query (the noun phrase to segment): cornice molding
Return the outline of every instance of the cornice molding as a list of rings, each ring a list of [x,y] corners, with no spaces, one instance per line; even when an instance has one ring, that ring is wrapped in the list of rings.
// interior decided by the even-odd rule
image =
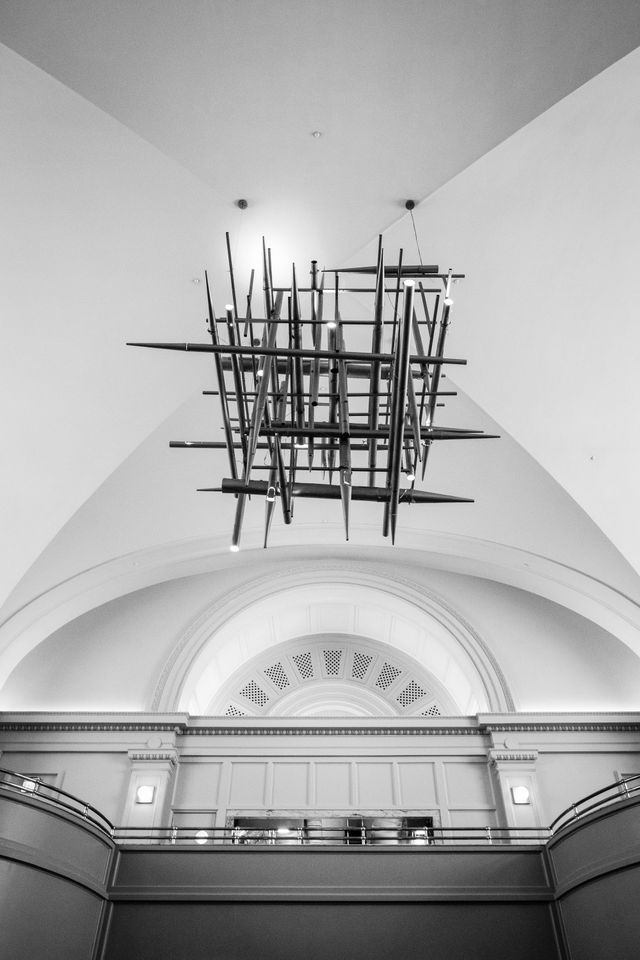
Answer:
[[[640,723],[636,721],[594,722],[571,722],[552,721],[554,722],[547,722],[490,724],[484,727],[487,733],[502,732],[624,732],[640,731]]]
[[[19,732],[23,731],[44,732],[115,732],[119,731],[134,732],[169,732],[177,734],[185,733],[185,725],[168,724],[149,722],[130,722],[124,721],[104,722],[77,722],[69,721],[22,721],[0,722],[0,732]]]
[[[296,736],[466,736],[489,737],[496,732],[502,732],[635,733],[640,732],[640,722],[634,713],[634,719],[619,717],[615,720],[575,720],[529,721],[496,723],[474,722],[456,723],[457,718],[449,718],[453,722],[443,723],[441,718],[431,723],[337,724],[264,723],[218,722],[213,718],[195,718],[171,722],[153,720],[151,715],[145,714],[146,720],[120,719],[111,721],[103,719],[74,721],[70,715],[65,720],[31,719],[13,719],[0,722],[0,734],[48,732],[90,733],[129,732],[134,733],[169,732],[181,737]],[[501,759],[533,759],[538,751],[527,750],[519,751],[494,749],[490,752]],[[170,749],[152,750],[142,747],[131,752],[149,757],[161,753],[171,753]]]
[[[185,735],[210,736],[310,736],[416,736],[453,735],[476,736],[482,733],[479,729],[460,726],[441,727],[433,728],[428,726],[412,727],[399,726],[385,727],[329,726],[288,727],[286,726],[272,727],[253,726],[249,727],[205,727],[191,728],[185,731]]]
[[[490,761],[496,764],[504,762],[536,762],[539,754],[537,750],[527,751],[512,751],[490,750],[489,755]]]
[[[128,758],[133,762],[168,762],[175,766],[178,760],[178,754],[176,750],[128,750]]]

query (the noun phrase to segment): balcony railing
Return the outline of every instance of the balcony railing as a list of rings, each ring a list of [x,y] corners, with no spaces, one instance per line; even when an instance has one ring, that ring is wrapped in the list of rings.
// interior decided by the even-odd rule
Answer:
[[[92,825],[122,845],[141,844],[219,846],[319,846],[372,846],[395,845],[418,847],[431,847],[437,845],[484,845],[543,844],[568,825],[591,813],[609,805],[640,794],[640,775],[622,778],[570,805],[547,827],[462,826],[458,827],[440,827],[429,823],[408,825],[408,818],[383,818],[383,825],[373,825],[369,820],[377,818],[349,817],[348,826],[332,827],[323,825],[320,820],[306,821],[294,827],[265,826],[249,829],[238,826],[214,827],[207,825],[148,827],[115,827],[107,817],[89,803],[78,799],[73,794],[44,782],[37,777],[0,768],[0,791],[64,810]]]
[[[608,805],[633,796],[640,794],[640,774],[621,778],[601,789],[592,793],[578,801],[573,803],[557,816],[549,827],[553,835],[566,826],[587,815]]]
[[[0,789],[10,794],[32,798],[44,804],[49,804],[74,814],[110,836],[114,834],[114,827],[110,820],[88,802],[80,800],[70,793],[60,788],[55,787],[44,782],[36,776],[17,773],[0,768]]]
[[[357,836],[340,828],[308,831],[304,829],[292,830],[285,834],[277,829],[247,832],[233,827],[138,827],[120,827],[115,829],[114,838],[119,844],[130,845],[139,844],[265,846],[389,846],[431,847],[438,845],[483,845],[544,844],[551,836],[549,829],[543,827],[517,828],[488,826],[433,827],[423,833],[410,829],[382,827],[367,827]]]

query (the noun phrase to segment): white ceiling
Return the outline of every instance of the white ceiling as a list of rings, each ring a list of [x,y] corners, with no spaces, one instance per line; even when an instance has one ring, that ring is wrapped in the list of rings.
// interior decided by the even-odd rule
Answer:
[[[123,349],[125,339],[202,339],[202,289],[191,282],[207,264],[225,301],[224,230],[231,230],[238,266],[255,263],[260,235],[268,234],[277,263],[366,259],[381,231],[393,256],[399,244],[416,257],[415,241],[403,200],[413,197],[423,257],[467,272],[454,347],[473,362],[460,381],[474,402],[507,430],[497,481],[509,518],[501,525],[499,497],[479,505],[465,535],[544,555],[629,595],[639,591],[625,559],[640,570],[640,513],[635,478],[640,467],[633,440],[638,410],[635,253],[632,245],[638,208],[640,61],[632,52],[640,43],[640,5],[634,0],[483,0],[370,2],[126,2],[17,0],[0,5],[3,128],[8,135],[0,189],[6,217],[2,241],[7,339],[5,450],[12,451],[2,474],[6,543],[1,573],[3,598],[24,578],[7,610],[121,554],[228,531],[228,515],[214,532],[211,503],[194,505],[193,488],[203,484],[195,461],[182,461],[180,483],[153,480],[170,469],[162,424],[201,390],[209,368]],[[532,507],[531,490],[549,490],[550,535],[540,542],[542,504]],[[438,530],[465,537],[463,522],[438,516]],[[476,494],[472,473],[454,478],[455,492]],[[491,462],[483,452],[480,487],[492,490]],[[246,213],[233,206],[241,195],[250,201]]]
[[[380,0],[329,0],[320,5],[302,0],[189,0],[188,4],[161,0],[110,0],[17,0],[0,5],[0,37],[8,46],[147,140],[213,189],[212,199],[225,205],[242,196],[258,208],[281,207],[294,220],[299,209],[322,246],[319,254],[342,258],[353,253],[398,217],[407,196],[421,201],[513,133],[640,43],[640,6],[633,0],[496,0],[405,0],[391,5]]]

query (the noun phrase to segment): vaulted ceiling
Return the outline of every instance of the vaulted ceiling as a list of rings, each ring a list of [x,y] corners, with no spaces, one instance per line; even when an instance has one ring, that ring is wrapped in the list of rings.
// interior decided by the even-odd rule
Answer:
[[[142,0],[135,2],[9,0],[0,6],[0,121],[3,128],[0,243],[4,326],[2,518],[0,602],[5,600],[0,661],[18,637],[44,635],[102,602],[156,582],[229,565],[230,506],[194,492],[223,474],[223,457],[168,450],[168,439],[204,438],[220,426],[201,389],[213,386],[210,365],[201,358],[141,354],[124,347],[126,340],[204,340],[202,271],[210,268],[217,309],[229,298],[223,233],[229,230],[239,277],[258,264],[262,234],[273,248],[275,271],[287,276],[294,259],[302,272],[312,257],[329,266],[372,262],[379,233],[391,260],[399,251],[467,274],[457,294],[450,352],[470,359],[454,379],[462,395],[442,413],[448,423],[499,431],[503,439],[435,456],[429,488],[475,497],[475,505],[401,513],[399,543],[433,566],[501,581],[562,603],[640,650],[640,522],[638,430],[640,332],[637,221],[640,201],[640,7],[635,0],[451,0],[276,2],[196,0],[187,4]],[[304,505],[293,528],[275,530],[272,548],[284,557],[307,556],[312,543],[346,558],[340,515]],[[388,558],[375,513],[365,507],[355,518],[352,548]],[[258,563],[262,510],[247,518],[246,547],[236,564]],[[412,221],[403,204],[410,198],[417,202]]]

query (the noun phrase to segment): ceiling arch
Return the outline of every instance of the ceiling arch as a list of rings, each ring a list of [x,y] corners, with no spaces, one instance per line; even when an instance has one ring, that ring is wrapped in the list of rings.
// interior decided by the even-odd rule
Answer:
[[[281,571],[276,583],[270,574],[248,582],[211,606],[193,622],[175,646],[160,675],[151,709],[202,714],[221,697],[228,682],[247,663],[284,643],[304,637],[335,634],[361,638],[393,648],[397,655],[411,658],[437,682],[458,711],[467,714],[487,710],[512,711],[515,705],[503,673],[483,640],[448,606],[406,579],[376,575],[359,564],[333,562],[320,569]]]

